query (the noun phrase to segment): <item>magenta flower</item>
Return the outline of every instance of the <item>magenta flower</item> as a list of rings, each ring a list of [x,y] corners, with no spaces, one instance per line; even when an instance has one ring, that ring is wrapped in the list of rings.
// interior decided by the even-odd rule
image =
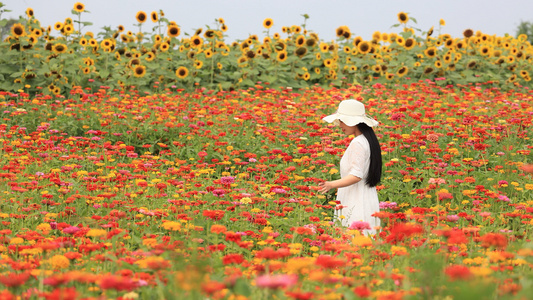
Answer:
[[[295,285],[299,278],[295,275],[285,275],[287,274],[272,275],[266,274],[268,275],[263,275],[256,278],[256,286],[264,288],[274,289],[285,288]]]

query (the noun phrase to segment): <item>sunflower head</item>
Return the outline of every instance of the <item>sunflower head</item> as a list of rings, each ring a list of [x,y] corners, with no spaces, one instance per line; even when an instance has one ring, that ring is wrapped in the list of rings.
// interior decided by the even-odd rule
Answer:
[[[138,12],[137,12],[136,16],[136,20],[140,23],[144,23],[147,19],[147,15],[144,11],[140,11]]]
[[[159,18],[158,13],[156,11],[152,11],[154,12],[150,12],[152,13],[150,14],[152,22],[158,22]]]
[[[32,18],[34,15],[34,10],[31,8],[27,8],[26,10],[26,14],[28,18]]]
[[[74,5],[73,10],[77,12],[77,13],[81,13],[85,11],[85,6],[84,4],[80,2],[76,2]]]
[[[398,13],[398,21],[403,24],[407,23],[409,21],[409,17],[407,13],[403,12],[399,12],[401,13]]]
[[[270,18],[266,18],[263,22],[263,26],[267,29],[271,28],[273,25],[273,20]]]
[[[17,38],[25,35],[25,27],[21,24],[19,23],[15,23],[11,28],[12,36]]]
[[[179,79],[183,79],[187,77],[189,73],[189,71],[186,67],[182,66],[176,70],[176,75]]]
[[[472,29],[467,29],[463,31],[463,35],[465,38],[469,38],[473,36],[474,33]]]
[[[176,25],[170,25],[172,26],[168,26],[167,31],[167,35],[170,37],[176,37],[180,35],[180,28]]]
[[[146,72],[146,67],[142,65],[138,64],[140,65],[135,65],[134,69],[132,70],[134,71],[133,74],[134,76],[140,78],[145,76]]]

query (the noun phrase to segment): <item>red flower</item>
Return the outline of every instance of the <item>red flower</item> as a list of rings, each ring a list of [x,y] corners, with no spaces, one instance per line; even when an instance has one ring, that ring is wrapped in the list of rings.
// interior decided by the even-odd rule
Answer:
[[[345,263],[345,261],[337,259],[328,255],[320,255],[316,260],[315,264],[327,269],[332,269],[343,266]]]
[[[73,300],[77,299],[77,293],[75,288],[74,287],[71,287],[67,288],[60,288],[56,289],[52,292],[44,295],[44,297],[48,300]]]
[[[225,255],[222,260],[224,265],[233,264],[240,264],[244,261],[244,257],[240,254],[227,254],[229,255]]]
[[[5,276],[1,276],[0,279],[0,283],[8,287],[14,287],[19,286],[23,284],[27,281],[31,274],[27,273],[21,273],[19,274],[10,274]]]
[[[395,244],[402,241],[407,238],[413,235],[418,234],[423,232],[423,230],[422,226],[416,224],[404,223],[399,223],[390,229],[390,233],[386,238],[386,242],[388,243]]]
[[[132,290],[136,287],[136,284],[128,278],[123,277],[119,276],[109,275],[105,275],[101,278],[100,283],[100,288],[105,290],[110,289],[114,289],[118,291],[122,291],[127,290],[127,291]]]
[[[365,298],[370,296],[371,294],[371,292],[369,288],[365,286],[360,286],[358,287],[357,287],[353,290],[356,295],[361,298]]]
[[[482,243],[481,247],[488,248],[492,246],[499,249],[504,249],[506,248],[508,243],[507,238],[505,235],[496,233],[488,233],[479,238]]]
[[[448,275],[451,280],[464,280],[469,279],[472,275],[468,267],[460,265],[453,265],[448,267],[444,270],[444,271],[446,275]]]

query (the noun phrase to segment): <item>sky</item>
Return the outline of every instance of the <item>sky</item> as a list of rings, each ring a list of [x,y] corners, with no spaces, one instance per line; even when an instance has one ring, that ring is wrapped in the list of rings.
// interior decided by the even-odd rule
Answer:
[[[522,21],[533,21],[533,0],[445,0],[278,0],[195,0],[187,1],[153,0],[86,0],[81,2],[90,13],[82,15],[82,21],[90,21],[95,25],[85,27],[82,31],[101,32],[104,26],[115,28],[119,25],[125,26],[126,30],[137,31],[135,15],[139,10],[149,14],[153,11],[163,10],[166,18],[177,23],[181,28],[183,33],[193,34],[197,28],[215,28],[215,19],[223,18],[228,28],[226,41],[243,40],[253,33],[260,38],[266,37],[266,32],[262,25],[265,18],[273,19],[274,24],[268,33],[271,35],[276,32],[281,33],[282,26],[302,25],[304,21],[303,13],[309,16],[306,22],[307,30],[318,33],[320,40],[329,41],[336,39],[335,30],[341,26],[348,26],[353,37],[359,36],[368,41],[375,31],[386,32],[398,32],[399,28],[390,27],[398,23],[397,14],[404,11],[418,23],[408,22],[411,26],[426,31],[433,26],[437,34],[439,27],[439,20],[443,19],[447,23],[440,29],[440,33],[447,33],[454,37],[461,37],[464,30],[468,28],[488,34],[502,36],[507,33],[514,36],[518,25]],[[17,18],[25,13],[26,8],[31,7],[43,26],[51,25],[68,17],[72,17],[71,10],[77,1],[67,0],[4,0],[5,8],[13,11],[3,14],[2,18]],[[143,31],[150,32],[155,24],[148,20],[143,26]]]

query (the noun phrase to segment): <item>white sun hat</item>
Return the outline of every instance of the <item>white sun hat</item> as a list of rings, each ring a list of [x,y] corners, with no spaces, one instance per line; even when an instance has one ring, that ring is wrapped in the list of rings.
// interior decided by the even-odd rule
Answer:
[[[354,126],[360,123],[364,123],[370,127],[378,126],[379,122],[372,118],[366,115],[365,110],[364,104],[358,101],[353,99],[348,99],[350,100],[345,100],[340,103],[336,113],[325,117],[321,119],[329,123],[333,122],[336,126],[341,121],[349,126]]]

